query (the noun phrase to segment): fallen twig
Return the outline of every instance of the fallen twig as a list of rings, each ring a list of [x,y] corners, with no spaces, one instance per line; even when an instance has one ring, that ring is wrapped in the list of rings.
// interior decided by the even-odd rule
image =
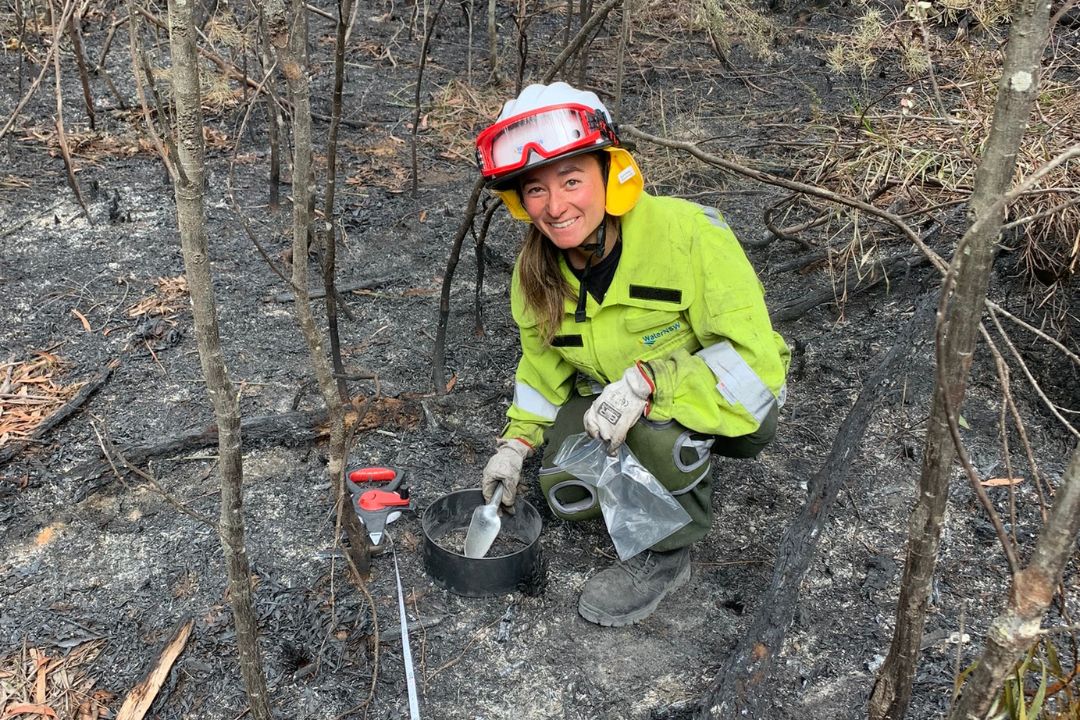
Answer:
[[[441,665],[424,678],[425,684],[432,679],[445,670],[455,665],[462,660],[465,654],[480,638],[482,632],[501,622],[503,620],[501,613],[494,621],[483,626],[474,632],[459,654]]]
[[[241,433],[245,446],[258,442],[300,444],[325,437],[329,433],[327,410],[320,409],[309,411],[294,411],[273,415],[243,417],[241,424]],[[175,455],[215,445],[218,441],[217,425],[211,423],[204,426],[192,428],[161,439],[130,445],[119,450],[127,466],[142,465],[152,458]],[[357,433],[380,427],[411,427],[418,414],[415,397],[379,398],[369,412],[370,396],[361,403],[346,407],[346,421]],[[70,472],[71,476],[85,480],[95,480],[110,469],[99,459],[93,459],[79,465]],[[76,492],[75,502],[81,501],[101,487],[102,483],[90,482]]]
[[[169,674],[176,660],[185,647],[195,621],[189,618],[177,631],[168,643],[148,676],[131,690],[116,716],[116,720],[140,720],[145,716]]]
[[[823,211],[812,219],[796,225],[781,228],[776,226],[773,220],[773,214],[784,204],[799,196],[795,195],[764,209],[763,216],[764,223],[771,234],[777,238],[798,243],[806,249],[812,249],[811,244],[799,237],[798,233],[825,223],[831,216],[830,211]]]
[[[50,431],[74,413],[98,390],[102,387],[120,363],[121,357],[112,360],[96,375],[81,388],[72,398],[43,421],[26,440],[0,449],[0,467],[2,467],[28,446],[39,441]]]
[[[329,431],[325,426],[328,415],[323,409],[311,412],[296,411],[277,415],[246,417],[241,422],[241,432],[245,443],[262,441],[283,442],[308,442],[324,435]],[[122,450],[129,464],[142,464],[153,458],[181,453],[216,445],[218,441],[218,431],[215,423],[199,428],[191,429],[158,440],[131,445]],[[99,460],[92,460],[77,467],[71,474],[89,480],[100,476],[108,470]],[[76,493],[76,501],[81,501],[98,488],[88,484]]]
[[[58,143],[65,166],[68,183],[89,224],[93,226],[93,220],[90,214],[77,179],[64,127],[63,112],[62,79],[60,61],[60,53],[53,53],[53,62],[55,77],[55,96],[57,112],[55,123]]]
[[[98,440],[101,451],[117,478],[123,480],[121,475],[113,460],[113,455],[127,469],[147,481],[156,492],[167,502],[180,512],[203,524],[213,530],[218,531],[218,525],[214,520],[191,509],[185,504],[166,490],[151,474],[142,470],[133,464],[117,449],[108,436],[107,431],[103,434],[92,422],[92,427]]]
[[[770,318],[775,322],[791,321],[800,317],[810,310],[822,304],[837,301],[837,290],[832,285],[814,289],[794,300],[779,306],[770,312]],[[908,271],[927,262],[926,258],[920,255],[904,255],[887,260],[881,264],[880,269],[875,267],[875,275],[869,282],[852,287],[852,294],[862,293],[876,286],[888,278],[890,274],[900,271]]]
[[[382,276],[338,287],[335,289],[339,293],[346,293],[361,290],[371,290],[385,285],[396,279],[396,276]],[[270,298],[273,302],[286,303],[295,301],[295,295],[290,292],[283,292],[277,294]],[[308,294],[309,299],[316,299],[325,297],[325,289],[311,289]]]

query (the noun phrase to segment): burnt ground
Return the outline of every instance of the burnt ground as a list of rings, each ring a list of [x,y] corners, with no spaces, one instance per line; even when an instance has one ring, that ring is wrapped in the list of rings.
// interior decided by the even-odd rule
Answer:
[[[193,617],[195,630],[150,713],[159,718],[237,718],[247,706],[236,666],[219,541],[212,530],[175,511],[142,479],[103,466],[95,427],[121,447],[155,441],[211,422],[185,300],[155,323],[127,311],[182,269],[170,186],[157,160],[135,146],[134,119],[95,77],[99,132],[75,154],[92,224],[76,206],[51,134],[53,103],[48,79],[0,149],[0,360],[21,360],[45,349],[63,358],[62,383],[86,381],[119,357],[117,370],[79,412],[1,469],[0,655],[38,648],[52,658],[68,658],[95,688],[122,697],[148,671],[177,625]],[[694,578],[645,623],[622,629],[595,628],[576,615],[577,596],[586,579],[614,556],[601,525],[571,525],[546,516],[541,541],[548,568],[546,583],[534,592],[478,599],[461,598],[435,586],[421,565],[419,516],[407,516],[392,527],[408,606],[424,718],[675,718],[703,693],[761,603],[781,533],[805,498],[806,481],[822,463],[853,400],[934,278],[919,267],[838,305],[827,303],[776,326],[797,352],[777,441],[753,462],[718,461],[715,529],[694,551]],[[509,401],[517,352],[506,287],[520,229],[498,213],[487,242],[483,335],[474,334],[475,259],[467,248],[453,283],[447,362],[452,391],[435,395],[430,382],[439,288],[474,173],[466,152],[475,127],[439,125],[433,108],[421,136],[420,194],[406,193],[416,41],[408,33],[409,8],[360,7],[350,50],[342,156],[340,283],[370,286],[346,296],[353,318],[341,320],[346,364],[378,371],[379,382],[354,382],[354,392],[402,401],[355,441],[350,464],[391,464],[408,470],[419,510],[451,490],[476,486]],[[375,609],[346,580],[335,550],[323,444],[286,434],[245,444],[245,511],[268,680],[277,717],[406,717],[407,707],[392,559],[377,558],[369,588]],[[924,336],[890,384],[819,542],[783,652],[763,688],[775,718],[862,718],[875,669],[887,650],[932,381],[931,342]],[[704,37],[669,38],[653,25],[636,30],[627,71],[624,118],[657,133],[688,127],[768,169],[785,168],[783,146],[817,116],[877,90],[857,78],[833,77],[822,62],[829,30],[847,21],[849,10],[804,9],[780,16],[779,59],[763,65],[737,45],[729,56],[752,85],[717,64]],[[318,408],[304,347],[288,305],[272,298],[285,289],[248,240],[225,199],[231,148],[243,109],[238,90],[224,106],[208,110],[207,124],[226,141],[209,147],[207,217],[223,342],[245,417]],[[957,660],[956,633],[970,634],[959,661],[970,662],[1007,588],[1007,571],[991,528],[957,474],[911,717],[939,718],[947,708]],[[721,176],[689,159],[642,147],[642,166],[655,191],[680,193],[721,208],[747,247],[775,309],[830,281],[820,264],[798,273],[778,269],[804,250],[792,241],[766,243],[761,210],[783,196],[774,189]],[[259,109],[241,140],[235,182],[238,201],[272,254],[288,246],[288,203],[276,214],[266,208],[266,120]],[[997,437],[1000,394],[988,354],[979,353],[964,414],[973,462],[986,477],[1007,475]],[[214,446],[155,457],[148,467],[168,491],[202,514],[217,516]],[[426,65],[425,107],[465,74],[466,27],[456,6],[446,9]],[[1041,470],[1052,484],[1060,477],[1072,443],[1025,384],[1014,387]],[[1076,407],[1077,370],[1016,329],[1033,371],[1059,404]],[[1008,309],[1042,324],[1014,273],[1015,257],[1001,256],[990,293]],[[1031,475],[1012,438],[1014,475],[1028,478],[1017,489],[1017,533],[1029,542],[1039,528]],[[605,99],[612,100],[613,21],[598,36],[589,78]],[[531,24],[529,77],[538,77],[558,48],[542,48],[564,21],[552,14]],[[123,27],[105,65],[127,103],[134,98]],[[328,24],[314,17],[316,98],[329,81]],[[87,134],[76,76],[69,71],[65,85],[68,133]],[[19,96],[17,53],[0,56],[2,105],[11,109]],[[84,24],[85,43],[96,60],[112,17],[94,13]],[[484,89],[483,52],[475,52],[472,88],[490,98],[510,97],[513,85]],[[946,254],[957,228],[950,225],[935,243]],[[1004,511],[1009,494],[998,487],[990,493]],[[364,707],[377,668],[374,701]],[[507,44],[504,69],[517,52]]]

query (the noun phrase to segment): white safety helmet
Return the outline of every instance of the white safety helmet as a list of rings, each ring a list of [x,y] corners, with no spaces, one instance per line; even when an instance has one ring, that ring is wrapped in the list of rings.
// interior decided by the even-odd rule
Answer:
[[[533,84],[526,87],[516,98],[505,103],[495,123],[481,132],[476,141],[477,161],[489,187],[500,195],[513,217],[529,221],[514,180],[527,170],[575,155],[603,150],[609,154],[606,211],[612,215],[623,215],[635,205],[643,189],[643,182],[639,168],[630,153],[620,146],[612,116],[595,93],[576,89],[564,82],[556,82],[549,85]]]

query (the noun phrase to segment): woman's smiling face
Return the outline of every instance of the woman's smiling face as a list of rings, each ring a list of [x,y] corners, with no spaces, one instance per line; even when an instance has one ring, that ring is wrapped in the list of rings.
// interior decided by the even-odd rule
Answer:
[[[535,226],[560,249],[571,250],[577,248],[591,236],[605,218],[606,186],[599,159],[590,152],[554,162],[526,173],[520,185],[523,206]]]

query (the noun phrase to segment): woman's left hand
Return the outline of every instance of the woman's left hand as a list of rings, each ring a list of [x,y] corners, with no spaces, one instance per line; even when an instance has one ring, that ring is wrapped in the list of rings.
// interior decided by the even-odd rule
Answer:
[[[642,362],[625,370],[621,379],[608,384],[586,412],[583,419],[585,431],[591,436],[600,439],[606,444],[608,454],[612,456],[623,443],[629,430],[646,411],[655,385]]]

